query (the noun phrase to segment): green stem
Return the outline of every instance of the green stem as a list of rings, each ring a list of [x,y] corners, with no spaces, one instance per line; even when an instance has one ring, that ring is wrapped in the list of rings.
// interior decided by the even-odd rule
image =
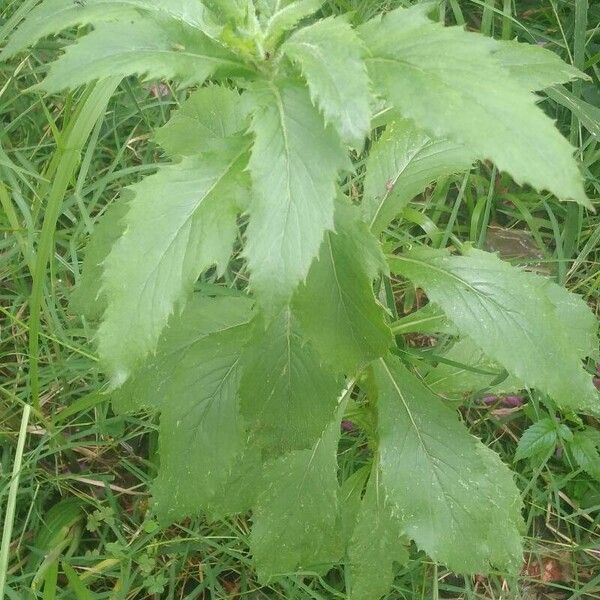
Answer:
[[[588,0],[575,0],[574,16],[573,61],[573,65],[583,71],[585,67],[585,49],[588,8]],[[565,257],[569,260],[575,253],[583,216],[583,207],[574,203],[569,203],[567,207],[567,215],[565,220],[563,246]],[[574,146],[579,147],[580,126],[579,119],[572,113],[570,132],[570,141]],[[576,98],[580,98],[582,90],[582,82],[578,80],[572,84],[572,93]]]
[[[39,352],[40,318],[46,270],[53,250],[54,234],[66,191],[73,175],[80,161],[80,154],[98,118],[102,116],[108,102],[120,80],[116,78],[110,78],[92,85],[87,90],[74,116],[66,128],[65,133],[58,142],[58,147],[55,155],[57,167],[49,193],[35,259],[32,287],[30,298],[29,335],[29,371],[31,403],[36,410],[40,409]]]
[[[8,567],[10,546],[14,521],[17,494],[18,490],[24,448],[31,409],[31,405],[25,405],[23,410],[15,457],[13,464],[12,476],[10,484],[4,521],[3,528],[2,540],[0,548],[0,598],[5,598],[4,591]]]

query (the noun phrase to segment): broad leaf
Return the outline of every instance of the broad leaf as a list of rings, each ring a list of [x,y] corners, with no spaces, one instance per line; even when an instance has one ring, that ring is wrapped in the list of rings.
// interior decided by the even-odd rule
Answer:
[[[288,573],[299,569],[326,572],[336,559],[336,518],[338,510],[337,447],[340,434],[340,418],[335,418],[329,425],[319,440],[309,449],[295,451],[265,464],[264,489],[258,499],[253,514],[253,524],[250,540],[250,546],[260,580],[264,581],[270,576]]]
[[[296,82],[286,81],[266,86],[256,93],[259,107],[251,123],[255,138],[250,165],[254,191],[254,197],[249,210],[250,215],[245,252],[251,272],[250,284],[259,302],[269,314],[274,314],[288,301],[297,285],[306,277],[311,263],[317,254],[325,232],[333,228],[335,185],[339,170],[349,166],[347,155],[335,131],[325,126],[322,116],[312,104],[307,90]]]
[[[107,301],[105,296],[102,292],[102,264],[114,244],[122,235],[124,231],[123,221],[128,211],[127,190],[125,190],[120,197],[111,204],[102,215],[94,229],[85,251],[85,255],[82,266],[82,275],[70,299],[69,307],[72,312],[82,315],[91,320],[99,320],[106,307]]]
[[[260,318],[256,321],[253,335],[242,360],[244,372],[240,389],[242,413],[247,420],[256,441],[270,453],[279,454],[289,450],[310,448],[333,418],[342,384],[340,378],[322,366],[317,352],[301,337],[296,321],[290,310],[286,308],[265,327]]]
[[[216,85],[209,85],[193,92],[166,124],[156,132],[154,139],[171,156],[182,155],[186,156],[226,148],[232,144],[231,136],[247,129],[249,122],[249,111],[243,95],[232,89]],[[237,143],[245,143],[240,138]]]
[[[319,105],[327,121],[335,126],[342,139],[360,149],[370,126],[370,96],[369,83],[364,62],[362,58],[362,43],[350,25],[340,17],[336,18],[331,17],[296,31],[284,44],[281,51],[298,64],[307,81],[313,100]]]
[[[377,600],[387,592],[393,583],[394,576],[393,563],[404,564],[409,559],[400,519],[392,514],[390,503],[380,482],[379,470],[376,464],[370,478],[356,518],[356,525],[349,545],[348,556],[351,586],[349,596],[350,600]]]
[[[384,310],[374,296],[372,283],[374,278],[387,268],[378,242],[371,234],[364,223],[358,219],[357,210],[341,202],[337,206],[335,219],[336,233],[327,231],[317,260],[313,263],[306,282],[297,292],[293,304],[304,332],[313,342],[326,362],[352,375],[357,368],[386,353],[393,342],[390,330],[385,321]]]
[[[442,177],[461,171],[469,170],[475,158],[474,153],[464,145],[446,140],[432,138],[415,126],[411,120],[400,119],[389,124],[379,140],[374,143],[368,157],[361,208],[364,219],[375,234],[380,234],[411,200],[419,194],[432,182]]]
[[[239,469],[239,461],[244,451],[246,437],[243,422],[239,416],[238,388],[240,375],[239,359],[244,342],[248,335],[251,303],[245,298],[194,298],[180,316],[174,317],[159,344],[156,357],[149,361],[115,395],[113,406],[121,412],[151,407],[160,411],[159,443],[161,462],[158,477],[152,487],[155,510],[163,521],[168,522],[197,513],[215,502],[215,496],[223,496],[232,474]]]
[[[562,408],[600,414],[600,403],[591,379],[581,365],[581,341],[574,346],[571,333],[566,333],[573,324],[581,336],[583,322],[595,325],[593,320],[581,316],[586,310],[579,301],[573,299],[574,313],[567,309],[568,304],[563,304],[570,296],[568,292],[554,292],[559,298],[549,294],[545,279],[512,266],[489,253],[473,249],[468,250],[463,256],[452,256],[446,251],[418,248],[390,259],[392,271],[406,277],[425,290],[430,300],[439,305],[460,332],[470,337],[483,352],[524,383],[550,395]]]
[[[542,90],[561,83],[566,83],[572,80],[581,78],[588,79],[590,78],[578,69],[566,63],[554,52],[533,44],[519,43],[515,41],[503,41],[494,53],[494,57],[510,74],[512,78],[516,80],[529,90]]]
[[[125,220],[126,230],[105,261],[103,290],[109,302],[99,333],[99,349],[100,355],[116,386],[126,379],[131,369],[148,353],[152,351],[161,332],[174,308],[182,304],[202,271],[216,264],[220,273],[226,268],[237,231],[236,216],[245,199],[243,169],[246,161],[243,146],[234,151],[185,159],[182,163],[161,168],[158,173],[145,179],[131,188],[135,193]]]
[[[40,85],[48,92],[58,92],[67,88],[74,88],[87,82],[112,76],[144,75],[147,79],[166,78],[178,78],[183,86],[201,83],[220,69],[227,73],[241,73],[246,69],[234,55],[217,44],[199,30],[190,26],[168,20],[158,20],[139,16],[122,21],[98,23],[93,31],[69,47],[63,55],[51,65],[48,75]]]
[[[493,53],[498,49],[498,42],[480,35],[466,32],[458,27],[445,27],[428,19],[426,15],[432,8],[429,4],[421,4],[408,9],[397,9],[362,26],[360,32],[369,51],[366,61],[371,78],[397,110],[435,137],[444,138],[463,144],[480,159],[491,159],[500,169],[509,172],[518,184],[530,184],[538,190],[547,189],[563,200],[573,200],[590,207],[569,143],[560,134],[552,122],[536,105],[536,97],[499,68]]]
[[[394,514],[401,519],[403,531],[434,559],[461,573],[488,572],[493,564],[502,569],[516,569],[520,564],[522,552],[519,531],[522,524],[520,514],[520,497],[511,473],[502,463],[497,455],[485,447],[460,424],[454,412],[448,408],[395,358],[391,357],[374,362],[375,379],[378,389],[378,417],[381,482]]]

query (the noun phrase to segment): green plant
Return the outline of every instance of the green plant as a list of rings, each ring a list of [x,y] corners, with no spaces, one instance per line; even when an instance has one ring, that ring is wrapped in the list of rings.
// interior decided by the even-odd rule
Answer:
[[[595,319],[582,300],[549,281],[510,266],[493,255],[463,244],[456,255],[445,249],[398,247],[385,256],[380,241],[385,228],[426,185],[444,175],[470,169],[475,160],[489,159],[519,182],[550,191],[560,198],[589,206],[570,147],[535,103],[534,91],[584,75],[541,48],[489,39],[430,21],[431,4],[397,10],[354,28],[341,16],[305,22],[323,4],[318,0],[275,2],[168,0],[47,0],[32,11],[2,51],[6,58],[41,37],[73,25],[95,25],[54,63],[41,87],[49,93],[97,79],[135,74],[175,79],[183,86],[198,86],[155,139],[174,161],[134,186],[109,208],[93,235],[73,306],[92,320],[103,315],[97,338],[100,357],[111,382],[115,410],[160,410],[160,471],[153,488],[154,510],[164,523],[201,511],[216,516],[252,510],[251,552],[262,579],[301,568],[320,572],[344,560],[354,598],[379,597],[391,583],[392,563],[406,561],[408,540],[457,572],[468,573],[520,565],[520,499],[509,470],[459,422],[456,412],[426,386],[432,371],[391,332],[444,332],[469,352],[477,389],[507,385],[536,388],[562,410],[599,414],[598,395],[581,361],[595,352]],[[372,458],[370,468],[338,482],[337,453],[341,418],[348,409],[367,435]],[[431,303],[418,315],[394,321],[379,300],[393,310],[389,281],[390,271],[424,289]],[[362,154],[367,136],[371,138],[359,204],[351,201],[351,153]],[[210,269],[219,286],[196,282]]]

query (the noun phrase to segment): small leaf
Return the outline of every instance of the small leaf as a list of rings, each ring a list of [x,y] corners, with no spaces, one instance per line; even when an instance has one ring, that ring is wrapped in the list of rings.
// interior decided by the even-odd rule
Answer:
[[[553,419],[545,418],[536,422],[526,429],[519,441],[515,455],[515,461],[533,457],[546,458],[553,452],[558,442],[558,428],[556,423]]]
[[[249,127],[249,111],[243,95],[227,87],[216,85],[210,85],[194,91],[164,126],[159,129],[154,136],[155,141],[165,149],[168,155],[173,156],[181,155],[186,156],[215,150],[219,151],[231,144],[231,137]]]
[[[445,251],[421,248],[416,249],[390,259],[391,271],[403,275],[425,290],[430,300],[441,307],[460,332],[468,336],[488,356],[525,384],[548,394],[564,409],[600,414],[600,403],[591,379],[584,369],[580,359],[583,349],[580,341],[573,345],[573,335],[567,332],[572,325],[585,340],[596,331],[595,319],[590,319],[583,304],[567,292],[548,288],[548,282],[539,276],[521,270],[489,253],[468,248],[463,256],[452,256]]]
[[[307,90],[297,82],[285,81],[270,85],[257,93],[258,109],[253,118],[252,125],[255,141],[249,166],[253,182],[254,197],[249,209],[250,216],[245,252],[251,273],[250,284],[259,302],[269,315],[275,315],[289,299],[297,285],[304,280],[313,260],[318,253],[325,231],[333,229],[335,185],[339,170],[349,166],[347,155],[335,131],[325,126],[322,116],[312,104]]]
[[[374,296],[372,282],[378,273],[387,269],[380,246],[351,206],[340,202],[337,207],[335,219],[336,233],[327,231],[317,260],[313,263],[306,282],[297,292],[293,304],[303,330],[328,363],[350,374],[373,359],[386,354],[393,341],[389,328],[385,321],[384,310]]]
[[[598,449],[599,444],[599,440],[594,439],[594,436],[589,434],[589,430],[574,432],[572,441],[568,444],[568,448],[574,459],[579,466],[593,478],[600,481],[600,453]]]
[[[402,522],[402,530],[435,560],[446,564],[451,570],[461,573],[487,572],[493,564],[502,569],[514,569],[520,566],[522,549],[519,531],[522,526],[520,514],[521,500],[511,473],[497,455],[484,446],[459,423],[455,413],[433,394],[395,358],[390,357],[374,362],[374,371],[378,394],[377,402],[381,483],[394,513]]]
[[[274,48],[281,35],[286,31],[293,27],[304,18],[309,16],[318,10],[324,2],[324,0],[285,0],[274,2],[272,8],[269,12],[265,27],[265,34],[269,47]],[[269,3],[269,0],[258,1],[263,5]]]
[[[319,105],[327,121],[335,126],[342,140],[361,149],[370,124],[370,98],[369,83],[364,62],[362,58],[362,43],[350,25],[340,17],[332,17],[317,22],[295,32],[282,46],[282,51],[291,59],[298,64],[307,81],[313,99]]]
[[[247,195],[243,170],[246,163],[245,150],[243,146],[235,151],[185,159],[179,164],[162,167],[156,174],[131,187],[135,194],[125,220],[126,229],[123,235],[113,247],[104,264],[103,290],[109,302],[98,336],[100,356],[116,385],[122,383],[142,358],[153,350],[161,332],[173,310],[184,303],[194,283],[202,271],[215,264],[221,273],[228,263],[237,230],[236,217]]]
[[[363,198],[361,209],[364,218],[375,235],[381,233],[409,202],[419,194],[432,182],[445,176],[470,169],[476,155],[464,145],[446,140],[432,138],[407,119],[399,119],[387,125],[385,132],[372,146],[367,162]]]

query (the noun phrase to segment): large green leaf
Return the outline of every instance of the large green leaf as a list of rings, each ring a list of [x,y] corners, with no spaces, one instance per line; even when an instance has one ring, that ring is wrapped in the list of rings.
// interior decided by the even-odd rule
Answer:
[[[250,284],[257,296],[258,301],[268,313],[274,314],[288,301],[297,285],[306,277],[311,263],[317,254],[325,231],[333,229],[335,185],[339,169],[349,166],[346,153],[336,132],[331,128],[326,128],[322,117],[312,104],[307,89],[296,82],[286,81],[266,86],[256,92],[256,102],[260,105],[251,123],[255,138],[250,165],[254,191],[254,197],[249,210],[250,215],[245,252],[251,272]]]
[[[336,519],[338,508],[337,449],[340,432],[340,416],[329,424],[320,439],[309,449],[295,451],[265,464],[264,489],[258,498],[253,514],[253,525],[250,540],[250,546],[260,580],[264,581],[270,576],[292,572],[298,569],[326,572],[337,558]]]
[[[536,105],[536,97],[500,67],[493,54],[498,48],[498,42],[478,34],[469,33],[458,27],[446,27],[429,20],[426,15],[432,6],[426,3],[407,9],[397,9],[362,26],[360,32],[369,50],[366,62],[371,78],[385,96],[403,116],[413,119],[417,124],[435,137],[448,139],[463,144],[480,159],[491,159],[500,169],[509,172],[517,183],[531,185],[539,190],[547,189],[563,200],[573,200],[589,206],[578,168],[572,156],[572,148],[555,127],[552,121]]]
[[[340,17],[332,17],[315,23],[296,32],[284,43],[282,50],[286,55],[298,64],[307,81],[313,100],[319,105],[327,121],[335,126],[343,140],[361,149],[370,124],[370,96],[369,83],[364,62],[362,58],[362,43],[350,25]]]
[[[116,22],[99,22],[93,31],[70,46],[60,58],[52,63],[47,76],[41,84],[46,92],[58,92],[67,88],[73,88],[93,80],[114,76],[143,75],[147,78],[177,78],[182,85],[201,83],[220,69],[227,73],[241,73],[246,69],[234,55],[216,43],[198,29],[172,20],[157,19],[139,16]]]
[[[348,555],[351,583],[349,600],[377,600],[387,592],[393,583],[394,576],[393,563],[404,564],[409,559],[402,527],[402,521],[392,514],[390,503],[381,485],[379,469],[376,463],[374,467],[356,517],[356,525],[349,544]]]
[[[244,298],[193,298],[181,315],[173,317],[158,346],[156,356],[150,360],[114,395],[113,406],[120,412],[149,407],[160,411],[159,445],[160,449],[160,467],[158,476],[152,487],[155,510],[163,521],[168,522],[206,510],[218,497],[226,495],[226,487],[240,467],[239,462],[245,451],[246,436],[243,422],[239,416],[238,388],[240,375],[240,354],[250,331],[251,302]]]
[[[512,78],[520,82],[523,86],[532,91],[545,89],[560,83],[564,83],[580,78],[590,79],[586,75],[576,68],[564,62],[556,53],[536,45],[521,43],[514,41],[503,41],[494,53],[494,57],[503,68],[507,69]]]
[[[105,260],[103,290],[109,302],[98,336],[100,357],[117,385],[126,379],[131,369],[148,353],[152,351],[161,332],[174,308],[181,305],[201,272],[215,264],[221,273],[227,265],[237,231],[236,216],[245,199],[246,190],[243,169],[246,163],[243,146],[234,151],[185,159],[179,164],[162,167],[158,173],[131,187],[136,192],[125,220],[126,230]]]
[[[386,354],[393,341],[390,330],[385,321],[384,310],[374,296],[372,282],[379,273],[387,269],[380,245],[350,205],[340,202],[336,209],[335,222],[336,232],[326,232],[318,258],[312,265],[305,284],[300,287],[294,298],[293,305],[305,334],[312,340],[326,362],[350,374],[373,359]]]
[[[379,140],[374,143],[368,157],[361,208],[364,220],[369,224],[373,233],[378,234],[396,217],[409,201],[419,194],[433,181],[456,172],[470,169],[475,157],[475,153],[462,144],[442,139],[434,139],[415,126],[411,120],[400,119],[389,124]]]
[[[240,388],[242,414],[247,420],[255,438],[269,453],[280,454],[289,450],[309,448],[314,444],[333,417],[342,383],[339,377],[321,365],[319,354],[301,337],[295,318],[287,307],[265,327],[260,318],[256,322],[253,336],[243,356],[244,373]]]
[[[246,130],[249,124],[249,109],[243,95],[232,89],[217,85],[210,85],[194,91],[164,126],[157,131],[154,137],[155,141],[163,147],[169,156],[181,155],[186,156],[225,148],[232,144],[231,137],[240,132]]]
[[[520,566],[522,549],[519,531],[522,525],[520,514],[521,500],[511,473],[498,456],[483,445],[460,424],[455,413],[430,391],[393,356],[373,363],[378,395],[377,400],[381,483],[394,515],[401,519],[403,532],[434,559],[461,573],[488,572],[492,566],[514,570]]]
[[[574,342],[574,335],[568,331],[573,326],[583,338],[587,349],[595,328],[595,319],[590,318],[583,303],[566,292],[548,288],[549,283],[539,276],[521,270],[486,252],[469,248],[463,256],[451,256],[447,251],[417,248],[404,254],[390,259],[392,271],[405,276],[424,289],[431,300],[440,306],[460,331],[471,338],[482,351],[525,384],[548,394],[563,408],[600,415],[600,401],[591,379],[580,362],[584,349],[581,341]]]

